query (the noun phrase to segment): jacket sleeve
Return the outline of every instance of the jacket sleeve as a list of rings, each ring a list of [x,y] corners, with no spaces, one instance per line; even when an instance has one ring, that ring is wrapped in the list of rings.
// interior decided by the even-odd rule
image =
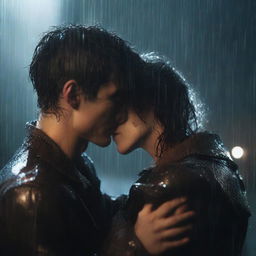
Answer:
[[[33,256],[40,255],[52,256],[67,255],[76,255],[76,248],[79,248],[79,244],[87,242],[82,240],[81,233],[77,232],[79,229],[80,216],[75,216],[75,205],[69,193],[59,189],[59,193],[49,193],[40,188],[27,184],[10,189],[1,197],[0,206],[0,255],[22,256],[27,255]]]

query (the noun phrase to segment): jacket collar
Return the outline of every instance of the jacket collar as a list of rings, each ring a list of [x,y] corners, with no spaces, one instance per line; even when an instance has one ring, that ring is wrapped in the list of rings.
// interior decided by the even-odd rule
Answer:
[[[194,155],[198,155],[208,157],[213,157],[228,160],[232,160],[229,152],[225,149],[223,144],[218,135],[207,132],[202,132],[193,135],[184,140],[183,142],[179,143],[163,152],[161,158],[157,161],[157,165],[163,165],[168,164],[179,161],[189,156]]]
[[[66,176],[70,179],[79,182],[79,179],[75,173],[76,167],[75,165],[76,161],[70,160],[56,143],[46,134],[40,129],[36,128],[36,121],[26,123],[27,136],[25,140],[25,143],[28,148],[31,159],[36,158],[38,162],[41,160],[49,165],[59,172]]]

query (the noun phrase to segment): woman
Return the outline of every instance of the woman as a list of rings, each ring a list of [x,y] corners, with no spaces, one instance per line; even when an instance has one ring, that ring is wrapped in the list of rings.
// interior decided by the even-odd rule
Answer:
[[[198,132],[198,128],[195,104],[191,99],[192,95],[189,92],[187,83],[176,70],[156,56],[148,55],[145,59],[144,69],[141,73],[141,82],[130,102],[127,121],[118,126],[113,136],[118,150],[121,154],[126,154],[138,148],[142,148],[150,154],[155,162],[155,166],[141,172],[140,177],[131,187],[127,204],[123,212],[117,216],[108,238],[105,252],[109,255],[132,255],[132,248],[134,244],[129,239],[129,226],[133,226],[138,213],[145,203],[151,203],[154,209],[165,201],[180,196],[188,197],[190,207],[197,213],[191,236],[191,241],[183,246],[163,252],[164,255],[221,255],[229,256],[240,255],[246,232],[249,214],[250,216],[243,183],[235,164],[229,157],[222,143],[217,135],[205,132]],[[178,240],[183,233],[173,237],[173,241]],[[147,241],[142,241],[144,245]]]

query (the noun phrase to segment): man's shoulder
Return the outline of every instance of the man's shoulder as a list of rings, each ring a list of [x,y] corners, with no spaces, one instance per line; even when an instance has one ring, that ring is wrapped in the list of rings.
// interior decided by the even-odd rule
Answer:
[[[45,162],[35,156],[29,156],[30,152],[22,146],[14,155],[10,160],[0,171],[0,200],[7,198],[14,201],[22,198],[27,202],[33,203],[38,202],[38,200],[51,193],[57,195],[60,190],[62,195],[68,192],[67,184],[63,182],[58,182],[60,181],[56,174],[58,172],[53,172],[51,167]],[[49,199],[55,199],[52,195]],[[32,197],[36,200],[31,200]]]
[[[15,153],[7,163],[0,171],[0,185],[2,192],[4,187],[6,190],[9,186],[10,187],[14,186],[14,184],[21,184],[25,183],[30,182],[36,178],[38,174],[38,166],[36,163],[32,164],[29,163],[29,152],[25,145],[23,144]]]

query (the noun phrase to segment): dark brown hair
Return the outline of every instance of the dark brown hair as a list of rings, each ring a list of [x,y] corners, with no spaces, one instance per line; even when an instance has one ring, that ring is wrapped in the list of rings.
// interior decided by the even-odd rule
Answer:
[[[93,26],[87,27],[80,25],[69,25],[65,26],[56,27],[44,35],[36,47],[30,67],[30,77],[38,96],[38,105],[42,112],[49,113],[55,113],[58,109],[58,100],[63,87],[66,81],[73,79],[77,82],[86,96],[92,99],[96,96],[101,85],[111,81],[121,88],[128,88],[129,91],[134,86],[133,71],[136,67],[136,63],[141,61],[139,55],[133,51],[127,43],[115,34],[109,32],[98,26]]]
[[[141,73],[140,84],[136,89],[136,92],[131,100],[131,108],[143,119],[143,114],[149,111],[153,111],[156,119],[162,125],[164,129],[163,133],[159,136],[158,145],[158,151],[160,156],[166,148],[180,142],[197,131],[198,127],[197,117],[194,104],[189,93],[189,85],[179,72],[175,68],[171,66],[169,62],[164,60],[158,56],[153,54],[142,55],[144,62],[144,66]]]

